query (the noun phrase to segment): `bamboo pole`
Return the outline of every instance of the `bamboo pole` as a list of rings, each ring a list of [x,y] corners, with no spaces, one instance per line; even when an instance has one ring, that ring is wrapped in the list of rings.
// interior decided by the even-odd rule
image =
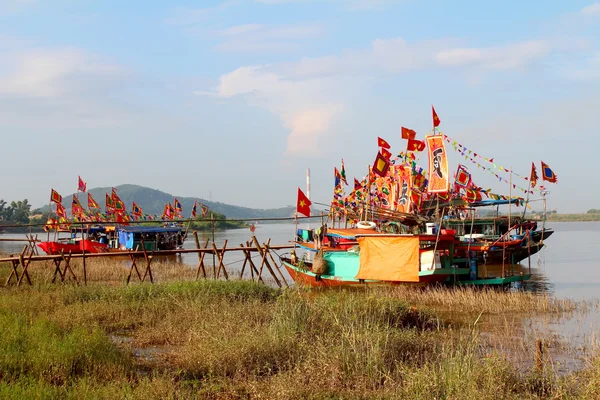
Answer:
[[[267,259],[267,250],[262,248],[259,243],[255,236],[253,234],[252,238],[253,242],[257,249],[259,249],[259,252],[262,256],[261,265],[259,273],[259,277],[262,272],[263,266],[263,265],[266,266],[269,271],[274,279],[278,287],[282,287],[281,283],[272,269]]]
[[[286,287],[290,287],[286,280],[281,270],[276,262],[273,257],[270,251],[270,239],[271,241],[270,237],[265,245],[264,243],[264,247],[266,250],[266,252],[271,260],[276,271],[278,271],[281,278]]]

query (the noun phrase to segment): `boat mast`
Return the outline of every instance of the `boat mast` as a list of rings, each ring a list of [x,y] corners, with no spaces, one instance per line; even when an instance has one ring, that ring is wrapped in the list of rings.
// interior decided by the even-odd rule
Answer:
[[[511,216],[512,196],[512,166],[510,167],[509,186],[509,199],[508,218],[508,231],[510,232],[511,228],[512,228],[511,223]],[[510,238],[510,233],[508,234]]]

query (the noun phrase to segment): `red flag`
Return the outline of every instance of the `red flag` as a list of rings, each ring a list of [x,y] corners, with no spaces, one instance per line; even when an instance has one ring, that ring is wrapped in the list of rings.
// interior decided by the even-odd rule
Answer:
[[[80,176],[78,176],[78,191],[82,192],[86,192],[87,185],[85,181],[84,182]]]
[[[372,170],[373,172],[382,177],[384,177],[387,175],[389,168],[390,161],[381,154],[381,152],[378,152],[376,159],[374,162]]]
[[[530,178],[531,187],[534,188],[536,186],[538,178],[539,178],[537,174],[536,168],[534,163],[532,161],[532,168]]]
[[[297,208],[297,212],[304,215],[308,217],[310,217],[310,207],[312,203],[308,198],[302,191],[299,187],[298,189]]]
[[[140,207],[134,202],[132,202],[132,215],[137,216],[135,217],[140,217],[143,215],[143,211],[141,207]]]
[[[434,128],[439,126],[440,122],[441,122],[432,104],[432,112],[433,124]]]
[[[53,189],[51,189],[51,196],[50,201],[53,202],[57,203],[57,204],[62,202],[62,197],[58,192]]]
[[[378,137],[378,147],[384,148],[386,149],[390,149],[391,145],[390,147],[389,143],[380,137]]]
[[[401,127],[401,135],[403,139],[414,139],[416,136],[416,131],[403,127]]]
[[[541,160],[541,165],[542,179],[549,182],[554,183],[558,182],[557,181],[557,177],[550,167],[542,161]]]
[[[88,192],[88,208],[100,208],[100,207],[97,202],[93,199],[92,195]]]
[[[381,155],[388,160],[391,160],[392,154],[390,151],[384,148],[381,148]]]
[[[63,207],[61,203],[56,203],[56,213],[58,217],[66,218],[66,211],[64,207]]]
[[[361,183],[355,178],[354,179],[354,190],[360,190],[362,187]]]
[[[422,141],[414,139],[408,139],[407,151],[423,151],[425,148],[425,141]]]

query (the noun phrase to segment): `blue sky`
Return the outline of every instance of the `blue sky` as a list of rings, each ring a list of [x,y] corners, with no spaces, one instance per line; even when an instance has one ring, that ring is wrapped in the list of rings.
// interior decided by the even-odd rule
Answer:
[[[580,212],[600,207],[600,190],[595,187],[600,99],[600,3],[588,1],[540,1],[518,2],[351,0],[237,0],[182,2],[138,1],[0,0],[0,124],[3,170],[0,176],[0,197],[9,200],[28,198],[36,207],[47,203],[51,187],[66,195],[75,191],[78,174],[92,187],[135,183],[182,196],[197,196],[236,205],[267,209],[296,203],[296,186],[304,187],[306,167],[311,169],[312,200],[329,203],[333,190],[333,169],[344,158],[348,177],[362,177],[377,153],[377,135],[389,141],[395,154],[404,149],[399,126],[414,128],[421,139],[431,128],[431,103],[437,108],[443,132],[474,151],[522,175],[528,175],[532,161],[545,160],[560,178],[557,185],[549,184],[549,208],[564,212]],[[460,161],[473,173],[475,184],[508,195],[508,185],[450,151],[452,169]],[[513,176],[514,183],[526,188],[527,182]]]

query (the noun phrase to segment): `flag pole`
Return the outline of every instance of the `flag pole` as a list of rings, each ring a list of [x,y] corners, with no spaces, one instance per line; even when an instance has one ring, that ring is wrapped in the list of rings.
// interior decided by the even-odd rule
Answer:
[[[526,210],[528,206],[530,196],[531,188],[531,175],[530,173],[529,186],[528,184],[527,196],[523,212],[521,217],[522,221],[524,220],[525,216]],[[511,172],[512,174],[512,171]]]

